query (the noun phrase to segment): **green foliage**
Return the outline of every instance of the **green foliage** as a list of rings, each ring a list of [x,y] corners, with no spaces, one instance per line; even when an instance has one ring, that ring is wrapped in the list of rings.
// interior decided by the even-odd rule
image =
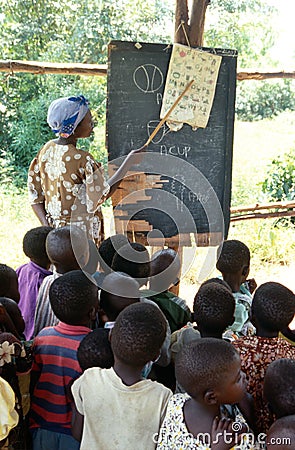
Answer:
[[[255,267],[259,268],[266,263],[285,265],[290,263],[294,260],[295,244],[295,232],[294,228],[287,228],[278,224],[274,228],[274,222],[270,220],[259,220],[255,220],[238,222],[234,225],[231,225],[228,238],[242,240],[251,249],[251,268]],[[255,272],[251,269],[251,273],[255,276]]]
[[[266,81],[248,81],[238,84],[237,89],[236,110],[237,116],[239,120],[250,121],[273,117],[280,112],[288,110],[294,110],[295,104],[295,99],[294,80],[280,80],[278,81],[268,80]]]
[[[272,161],[271,165],[266,178],[262,184],[262,190],[267,196],[269,200],[280,201],[291,201],[295,199],[295,160],[294,158],[295,154],[294,150],[280,156]]]
[[[274,33],[270,23],[271,18],[275,12],[275,8],[267,5],[261,0],[212,0],[209,6],[207,15],[206,16],[205,45],[211,47],[231,48],[238,50],[238,63],[240,67],[253,67],[254,63],[256,68],[261,67],[265,62],[264,58],[269,48],[274,44]]]
[[[148,4],[143,0],[82,0],[78,2],[58,0],[0,0],[0,47],[2,59],[39,60],[61,62],[107,63],[107,44],[112,39],[164,42],[172,40],[165,31],[167,22],[172,22],[172,10],[168,0],[151,0]],[[0,165],[0,175],[2,180],[11,180],[19,186],[24,184],[29,162],[44,143],[53,136],[46,123],[47,108],[51,101],[58,97],[83,94],[90,100],[92,112],[97,124],[94,136],[80,144],[84,149],[93,151],[104,163],[106,159],[104,139],[106,94],[106,78],[91,77],[48,75],[9,74],[0,76],[0,150],[2,158]]]
[[[266,178],[262,184],[262,190],[267,196],[270,201],[293,201],[295,198],[295,171],[294,150],[275,158],[272,162]],[[273,224],[276,226],[283,226],[287,227],[290,226],[295,227],[295,216],[287,218],[280,218]]]

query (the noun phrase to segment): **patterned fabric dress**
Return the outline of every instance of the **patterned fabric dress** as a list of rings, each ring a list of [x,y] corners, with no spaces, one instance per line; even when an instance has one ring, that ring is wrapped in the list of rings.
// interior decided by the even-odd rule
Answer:
[[[194,437],[188,430],[186,426],[183,412],[183,408],[186,401],[190,399],[189,394],[175,394],[169,401],[165,418],[162,424],[157,440],[157,445],[156,450],[210,450],[210,436],[204,433],[204,442],[199,439]],[[237,407],[231,407],[234,417],[230,416],[226,407],[225,406],[221,408],[221,417],[230,417],[237,423],[246,424],[245,420],[239,411]],[[234,446],[233,449],[238,450],[250,450],[256,448],[250,443],[244,442],[237,446]]]
[[[44,203],[49,225],[55,228],[69,224],[74,224],[88,232],[88,239],[99,240],[101,214],[99,208],[109,190],[109,186],[105,181],[101,167],[88,152],[78,149],[73,145],[59,145],[50,140],[39,152],[30,164],[28,176],[28,190],[31,204]]]
[[[260,433],[265,433],[273,422],[274,418],[263,398],[263,383],[267,367],[271,362],[281,358],[288,358],[295,359],[295,348],[285,340],[281,338],[268,338],[256,336],[248,336],[234,341],[233,344],[238,350],[241,358],[241,367],[247,376],[248,384],[248,392],[253,396],[257,419],[257,431]]]

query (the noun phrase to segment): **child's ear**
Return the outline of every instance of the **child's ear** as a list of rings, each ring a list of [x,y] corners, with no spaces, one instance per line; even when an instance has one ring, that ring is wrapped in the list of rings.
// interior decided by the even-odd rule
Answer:
[[[209,390],[207,390],[204,395],[204,400],[207,405],[216,405],[218,402],[217,396],[215,391],[211,389]]]

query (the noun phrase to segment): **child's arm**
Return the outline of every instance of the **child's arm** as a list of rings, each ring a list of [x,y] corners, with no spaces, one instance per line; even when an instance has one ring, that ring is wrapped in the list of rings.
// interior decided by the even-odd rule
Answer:
[[[78,412],[78,411],[74,402],[71,403],[72,413],[72,434],[75,439],[81,443],[83,430],[84,422],[84,416]]]

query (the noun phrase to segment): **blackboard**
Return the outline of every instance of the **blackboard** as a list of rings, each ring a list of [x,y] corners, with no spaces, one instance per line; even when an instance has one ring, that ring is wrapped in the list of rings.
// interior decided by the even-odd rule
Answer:
[[[131,188],[133,195],[117,208],[116,221],[125,221],[128,216],[129,226],[134,223],[133,231],[147,232],[153,229],[158,229],[168,238],[180,233],[222,233],[227,236],[230,214],[233,132],[236,83],[236,70],[237,52],[233,50],[201,48],[202,50],[214,53],[222,56],[214,100],[207,128],[194,130],[186,123],[178,132],[167,132],[168,128],[164,127],[148,147],[149,157],[145,164],[145,172],[155,174],[155,185],[147,181],[143,195],[140,191],[136,199],[135,191],[143,188],[144,181],[141,177],[131,179]],[[158,124],[162,98],[172,45],[112,41],[109,45],[107,110],[107,147],[110,161],[127,154],[130,150],[141,147],[147,140],[152,129]],[[200,190],[191,188],[200,181],[200,171],[207,183],[202,182]],[[167,169],[163,176],[158,176],[162,169],[161,160]],[[216,198],[220,205],[220,212],[216,206]],[[155,167],[160,167],[159,172],[155,171]],[[173,178],[169,176],[173,169]],[[155,155],[155,162],[150,158]],[[167,212],[166,203],[170,204]],[[208,217],[208,207],[211,211]]]

